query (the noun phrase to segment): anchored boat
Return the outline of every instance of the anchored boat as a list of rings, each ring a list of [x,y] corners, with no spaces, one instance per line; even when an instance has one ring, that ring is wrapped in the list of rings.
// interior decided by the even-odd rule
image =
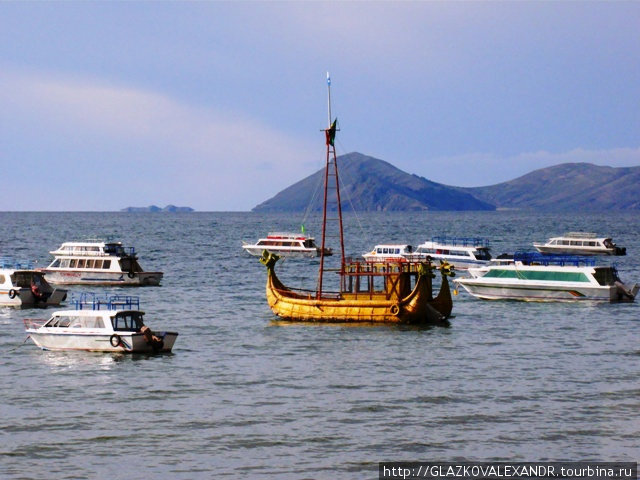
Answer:
[[[414,255],[430,256],[433,260],[444,260],[455,266],[456,269],[465,270],[469,268],[488,265],[492,258],[490,251],[490,245],[488,239],[476,237],[460,237],[434,236],[431,240],[419,245],[413,254]]]
[[[264,250],[277,254],[282,257],[293,258],[313,258],[321,255],[321,250],[315,243],[315,239],[303,234],[274,232],[268,234],[266,238],[259,239],[255,244],[251,244],[244,242],[242,248],[250,254],[256,256],[261,256]],[[326,249],[324,255],[332,255],[331,249]]]
[[[0,258],[0,305],[26,308],[37,306],[56,306],[67,298],[67,290],[53,287],[46,281],[42,272],[35,270],[32,262],[17,261],[7,258]]]
[[[615,268],[611,266],[597,266],[593,258],[570,256],[545,256],[538,253],[516,252],[513,263],[468,269],[472,278],[460,278],[455,281],[461,285],[472,295],[482,299],[507,299],[531,301],[582,301],[586,300],[608,302],[632,302],[640,288],[638,284],[630,287],[622,283]]]
[[[47,267],[42,270],[46,274],[49,281],[55,284],[78,285],[103,285],[158,286],[163,276],[163,272],[144,272],[138,261],[134,247],[124,247],[121,242],[89,241],[91,242],[65,242],[56,250],[50,252],[54,257],[53,262]]]
[[[108,352],[143,353],[170,352],[178,335],[176,332],[153,332],[143,322],[144,312],[139,310],[139,297],[118,295],[107,297],[98,297],[93,294],[84,294],[74,303],[75,309],[54,312],[49,320],[33,319],[24,319],[26,332],[37,346],[45,350],[78,350]]]
[[[610,237],[599,237],[596,233],[574,232],[570,232],[562,236],[550,238],[546,243],[540,243],[534,242],[533,245],[538,251],[544,254],[562,254],[585,255],[615,255],[617,256],[626,255],[626,248],[617,246]]]
[[[326,152],[322,236],[317,286],[315,291],[296,289],[285,286],[276,275],[275,266],[280,256],[265,250],[260,260],[267,268],[266,296],[268,304],[274,313],[283,319],[297,321],[328,322],[406,323],[413,324],[443,322],[451,315],[452,303],[448,278],[454,275],[453,267],[445,263],[436,268],[427,257],[423,262],[414,262],[403,259],[384,258],[380,260],[364,261],[347,259],[345,255],[338,165],[334,143],[337,127],[337,119],[331,120],[330,80],[327,74],[329,98],[329,123],[325,131]],[[340,241],[340,267],[336,270],[325,268],[326,244],[328,220],[327,215],[328,190],[335,192],[337,207],[338,237]],[[336,291],[325,291],[324,276],[327,272],[338,273],[340,284]],[[442,280],[438,294],[434,298],[432,281],[436,269],[441,273]]]

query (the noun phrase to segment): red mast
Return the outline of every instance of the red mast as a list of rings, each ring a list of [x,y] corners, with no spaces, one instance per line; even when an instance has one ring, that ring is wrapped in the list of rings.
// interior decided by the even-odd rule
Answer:
[[[316,298],[320,299],[322,297],[323,287],[324,264],[327,230],[327,203],[330,177],[334,177],[337,206],[341,255],[341,263],[340,274],[344,272],[345,259],[342,214],[337,160],[334,142],[337,129],[337,119],[331,120],[331,100],[330,93],[331,79],[327,71],[328,101],[328,128],[324,130],[326,142],[326,159],[324,189],[323,214],[322,233],[322,239],[318,283]]]

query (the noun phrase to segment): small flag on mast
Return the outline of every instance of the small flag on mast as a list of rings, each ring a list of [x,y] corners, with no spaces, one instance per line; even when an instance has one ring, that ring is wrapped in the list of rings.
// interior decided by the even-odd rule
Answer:
[[[325,130],[326,134],[326,144],[329,145],[334,146],[335,137],[337,128],[337,118],[336,118],[331,125],[330,129]]]
[[[327,72],[327,83],[330,87],[331,84],[331,81],[329,72]]]

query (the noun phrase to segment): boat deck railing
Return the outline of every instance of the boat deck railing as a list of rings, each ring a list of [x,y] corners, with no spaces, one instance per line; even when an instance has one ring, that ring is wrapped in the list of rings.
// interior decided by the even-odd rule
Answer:
[[[441,244],[446,245],[456,246],[471,247],[478,247],[489,248],[491,244],[487,238],[477,237],[467,237],[445,236],[435,236],[431,238],[432,242]]]
[[[417,273],[420,265],[424,263],[431,264],[430,259],[423,256],[415,256],[415,258],[404,257],[400,258],[386,258],[383,260],[366,260],[356,259],[349,257],[345,259],[344,271],[344,275],[350,276],[355,275],[396,275],[399,273]]]
[[[16,260],[9,257],[2,257],[0,260],[0,268],[8,269],[21,270],[30,270],[34,269],[34,265],[31,261],[25,260]]]
[[[550,265],[563,266],[596,266],[596,261],[594,258],[574,255],[554,255],[542,254],[538,252],[515,252],[513,259],[515,262],[519,261],[527,265],[542,265],[546,266]]]
[[[275,237],[284,239],[303,238],[307,239],[309,238],[305,233],[285,232],[269,232],[267,236],[270,237]]]
[[[100,295],[90,292],[83,293],[77,298],[72,297],[69,303],[77,310],[138,310],[140,307],[140,301],[138,296],[122,295]]]

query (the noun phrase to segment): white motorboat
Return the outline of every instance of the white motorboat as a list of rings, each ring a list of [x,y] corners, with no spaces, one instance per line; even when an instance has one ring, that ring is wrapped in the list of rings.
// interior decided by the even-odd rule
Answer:
[[[626,255],[626,248],[617,246],[610,237],[599,237],[596,233],[574,232],[570,232],[562,236],[550,238],[546,243],[533,242],[533,245],[538,251],[544,254],[562,254],[585,255]]]
[[[429,256],[434,260],[438,260],[445,261],[452,265],[459,270],[465,270],[471,268],[488,265],[492,258],[490,251],[489,241],[485,238],[471,237],[458,237],[434,236],[431,240],[417,246],[413,255],[417,255],[423,257]]]
[[[363,256],[367,262],[378,262],[401,261],[409,261],[411,256],[413,255],[413,248],[411,245],[403,244],[382,244],[374,246],[374,249],[370,252],[363,254]]]
[[[596,266],[593,258],[570,256],[545,256],[538,253],[515,253],[513,263],[475,268],[469,268],[470,277],[454,280],[472,295],[484,299],[507,299],[531,301],[577,301],[632,302],[640,289],[638,283],[631,287],[622,283],[615,268],[611,266]]]
[[[266,238],[260,238],[256,243],[252,244],[244,242],[242,248],[253,256],[261,256],[265,250],[283,257],[296,258],[311,258],[320,256],[322,249],[315,244],[315,238],[301,234],[282,232],[273,232],[268,234]],[[324,256],[332,255],[332,249],[325,248]]]
[[[97,297],[91,294],[85,294],[77,301],[73,302],[75,309],[54,312],[49,320],[31,319],[24,319],[26,331],[37,346],[45,350],[76,350],[110,352],[143,353],[170,352],[178,335],[176,332],[153,332],[143,322],[144,312],[139,310],[139,301],[137,297],[119,295],[108,297]]]
[[[158,286],[163,276],[163,272],[145,272],[140,266],[134,247],[122,247],[121,242],[90,241],[86,242],[65,242],[56,250],[49,252],[55,257],[50,265],[42,270],[47,276],[48,281],[55,284],[80,285],[101,285]]]
[[[0,261],[0,306],[10,306],[26,308],[37,306],[56,306],[67,298],[67,290],[53,287],[46,281],[42,272],[35,270],[32,263],[16,261],[3,257]]]

